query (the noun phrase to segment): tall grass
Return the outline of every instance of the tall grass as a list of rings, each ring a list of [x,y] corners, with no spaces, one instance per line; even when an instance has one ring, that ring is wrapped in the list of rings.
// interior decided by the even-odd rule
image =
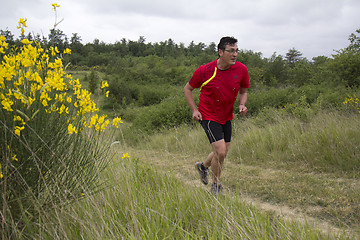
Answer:
[[[249,120],[245,125],[248,129],[243,130],[244,123],[240,122],[235,123],[234,139],[233,143],[234,147],[230,155],[239,161],[246,164],[250,164],[254,161],[261,163],[265,166],[274,165],[278,166],[283,165],[287,168],[298,168],[303,166],[309,170],[324,173],[336,173],[340,176],[344,174],[349,175],[353,174],[358,175],[360,168],[360,150],[358,146],[360,139],[360,120],[358,114],[352,114],[336,112],[322,112],[313,116],[309,122],[304,122],[296,118],[291,117],[278,110],[273,110],[272,116],[268,116],[273,122],[263,127],[262,124],[258,124],[257,119]]]
[[[359,225],[360,213],[359,205],[360,187],[359,188],[360,151],[358,144],[360,140],[360,122],[358,113],[334,111],[313,113],[312,117],[302,120],[295,117],[285,109],[273,109],[269,108],[257,117],[236,119],[233,122],[233,136],[230,150],[226,159],[222,179],[224,185],[234,192],[240,192],[247,196],[258,198],[262,201],[285,205],[299,209],[304,213],[319,219],[323,219],[339,226],[345,226],[357,229]],[[155,135],[138,145],[137,147],[154,151],[174,154],[182,159],[194,159],[186,162],[171,159],[162,164],[169,168],[182,169],[204,159],[211,150],[203,130],[199,124],[189,126],[183,126],[165,131],[161,134]]]
[[[249,195],[292,206],[315,209],[314,206],[323,206],[327,215],[316,213],[322,217],[345,219],[349,217],[341,206],[350,207],[345,211],[355,210],[359,192],[355,186],[347,192],[343,189],[350,186],[338,179],[340,172],[344,173],[342,180],[353,176],[353,184],[357,183],[354,171],[348,169],[336,171],[334,166],[330,170],[319,165],[313,173],[306,163],[302,169],[291,165],[293,160],[283,163],[284,159],[266,159],[274,152],[283,152],[294,151],[286,142],[296,139],[301,139],[301,135],[319,132],[334,121],[347,119],[352,122],[356,122],[356,116],[334,112],[320,114],[309,122],[302,122],[287,115],[275,114],[270,123],[260,123],[253,120],[235,120],[232,148],[225,166],[223,183],[227,191],[226,195],[216,198],[207,191],[179,179],[175,175],[177,171],[170,171],[175,164],[189,165],[193,169],[192,160],[174,163],[174,158],[184,155],[195,158],[206,155],[209,150],[209,145],[199,124],[191,126],[182,126],[140,141],[135,151],[151,150],[155,157],[145,154],[138,158],[121,158],[121,151],[129,147],[125,144],[114,145],[118,150],[110,166],[97,178],[98,182],[104,183],[102,191],[89,191],[69,204],[64,202],[55,206],[52,212],[41,211],[36,224],[32,224],[22,232],[15,232],[13,236],[40,239],[195,239],[353,239],[357,236],[346,231],[328,232],[317,230],[318,226],[311,223],[285,220],[276,214],[262,211],[242,201],[243,192]],[[355,129],[351,123],[342,125],[342,130]],[[151,163],[153,158],[159,158],[163,167]],[[249,143],[255,133],[264,137]],[[278,133],[273,129],[279,129],[284,139],[276,139]],[[349,222],[353,224],[356,217],[356,211],[353,216]],[[175,157],[166,157],[165,153],[173,153]],[[342,193],[347,199],[338,200]],[[240,144],[249,144],[246,149]],[[303,138],[309,141],[313,138]],[[354,195],[349,193],[355,190]]]
[[[57,214],[47,214],[41,215],[43,224],[32,233],[32,238],[57,239],[204,239],[348,239],[346,235],[338,236],[324,235],[309,225],[295,222],[288,222],[271,214],[262,213],[253,207],[242,202],[241,199],[226,197],[217,198],[211,195],[207,191],[194,187],[190,187],[171,175],[162,173],[147,165],[143,165],[139,160],[126,160],[114,159],[114,164],[108,170],[103,177],[110,180],[107,190],[88,195],[81,201],[57,209]]]
[[[358,114],[334,111],[314,113],[310,119],[303,120],[295,117],[283,109],[268,108],[256,117],[246,119],[242,118],[233,120],[233,135],[230,152],[227,157],[232,158],[234,162],[248,164],[262,164],[267,167],[272,165],[296,168],[302,165],[310,170],[322,173],[352,174],[357,175],[360,168],[360,150],[358,146],[360,139],[360,119]],[[141,148],[147,148],[177,152],[206,154],[211,149],[200,125],[195,122],[193,125],[176,127],[168,130],[164,130],[162,134],[152,135],[147,141],[143,141],[137,146]]]

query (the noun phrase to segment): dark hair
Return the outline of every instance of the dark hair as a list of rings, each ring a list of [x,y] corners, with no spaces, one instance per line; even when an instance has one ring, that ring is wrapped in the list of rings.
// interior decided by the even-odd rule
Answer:
[[[221,49],[221,50],[225,50],[227,44],[228,45],[233,45],[237,43],[237,39],[233,37],[222,37],[220,40],[220,41],[218,45],[218,50]]]

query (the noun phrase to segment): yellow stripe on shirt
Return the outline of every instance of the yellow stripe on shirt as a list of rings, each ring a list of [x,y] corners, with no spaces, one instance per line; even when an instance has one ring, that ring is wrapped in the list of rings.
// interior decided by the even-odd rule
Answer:
[[[215,70],[213,75],[201,85],[200,90],[201,92],[202,87],[209,83],[216,75],[217,71],[217,67],[215,67]]]

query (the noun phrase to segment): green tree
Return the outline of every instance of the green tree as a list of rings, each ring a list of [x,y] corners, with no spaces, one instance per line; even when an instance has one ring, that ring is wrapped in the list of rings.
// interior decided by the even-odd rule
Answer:
[[[73,33],[72,38],[71,36],[70,44],[71,54],[69,58],[70,58],[70,62],[74,65],[80,65],[84,63],[82,62],[84,58],[83,53],[83,46],[81,42],[81,38],[77,33]]]
[[[116,56],[124,57],[124,56],[128,55],[129,51],[127,43],[127,40],[124,38],[122,38],[121,41],[116,41],[113,47],[114,47],[114,52]]]
[[[14,39],[14,35],[12,34],[10,30],[0,30],[0,35],[5,37],[6,38],[6,42],[10,45],[13,45],[15,43]]]
[[[167,43],[165,42],[161,42],[159,43],[155,43],[154,45],[155,53],[157,56],[164,57],[166,54],[166,49]]]
[[[205,49],[206,54],[211,55],[217,55],[217,44],[216,46],[215,42],[211,42]]]
[[[73,54],[74,52],[79,53],[81,54],[82,52],[82,48],[83,46],[81,42],[82,40],[80,36],[79,37],[78,33],[73,33],[70,41],[70,46]]]
[[[286,58],[287,62],[290,66],[290,67],[294,67],[295,63],[301,61],[303,59],[302,54],[302,53],[294,48],[290,49],[289,49],[288,53],[286,53],[285,60]]]
[[[333,55],[334,59],[330,65],[330,68],[333,74],[337,76],[340,81],[344,82],[347,86],[352,87],[356,87],[360,86],[360,45],[359,47],[360,41],[360,37],[356,35],[360,33],[360,28],[355,32],[357,33],[352,33],[349,37],[350,44],[347,48],[337,51],[337,54]]]
[[[333,75],[329,69],[329,63],[333,60],[328,57],[324,56],[317,56],[319,57],[314,57],[312,60],[312,68],[313,74],[311,78],[311,82],[314,84],[320,84],[325,82],[329,82],[333,81]]]
[[[263,67],[264,63],[264,61],[262,58],[262,53],[260,52],[255,52],[251,50],[241,50],[238,55],[238,59],[249,68],[250,67],[259,67],[259,68]]]
[[[351,33],[349,37],[350,44],[347,48],[347,50],[351,50],[357,52],[359,52],[360,50],[360,29],[358,29],[354,32],[356,33]]]
[[[276,52],[268,59],[265,60],[267,60],[264,66],[264,71],[263,76],[265,84],[269,85],[270,86],[277,86],[285,83],[286,80],[288,75],[288,67],[285,60],[282,55],[277,55]]]
[[[59,51],[62,52],[69,46],[68,40],[65,34],[61,30],[57,29],[51,29],[49,34],[48,37],[48,45],[51,46],[57,46]]]
[[[96,70],[92,70],[90,73],[89,78],[88,76],[89,82],[89,89],[91,93],[94,93],[95,91],[99,86],[99,78],[96,72],[94,71]]]
[[[288,82],[298,87],[302,86],[306,84],[309,84],[312,77],[314,73],[313,74],[313,69],[310,63],[305,59],[303,59],[295,64],[294,67],[289,70],[289,75]]]
[[[313,57],[312,60],[313,60],[313,64],[316,66],[322,65],[329,61],[329,57],[323,56],[316,56],[318,57]]]
[[[356,87],[360,86],[360,52],[356,52],[352,50],[344,50],[335,55],[334,54],[334,59],[330,66],[332,73],[336,76],[349,87]]]

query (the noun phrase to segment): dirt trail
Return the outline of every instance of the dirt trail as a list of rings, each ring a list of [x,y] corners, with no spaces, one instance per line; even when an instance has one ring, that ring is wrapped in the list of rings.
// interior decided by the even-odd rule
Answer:
[[[209,187],[202,184],[201,183],[198,175],[194,168],[194,159],[186,155],[167,152],[161,152],[149,150],[142,150],[136,149],[133,154],[133,156],[138,158],[142,161],[150,162],[152,166],[156,166],[160,170],[168,172],[173,174],[185,183],[193,187],[198,187],[203,189],[209,191]],[[267,212],[271,212],[278,216],[280,216],[287,221],[295,221],[306,224],[320,230],[324,233],[333,235],[334,234],[343,233],[345,229],[341,229],[328,222],[305,215],[300,209],[294,209],[285,205],[275,205],[247,195],[245,194],[241,194],[240,199],[245,203]],[[224,194],[228,197],[236,197],[234,193],[225,187]],[[347,232],[351,232],[351,229],[348,229]]]

